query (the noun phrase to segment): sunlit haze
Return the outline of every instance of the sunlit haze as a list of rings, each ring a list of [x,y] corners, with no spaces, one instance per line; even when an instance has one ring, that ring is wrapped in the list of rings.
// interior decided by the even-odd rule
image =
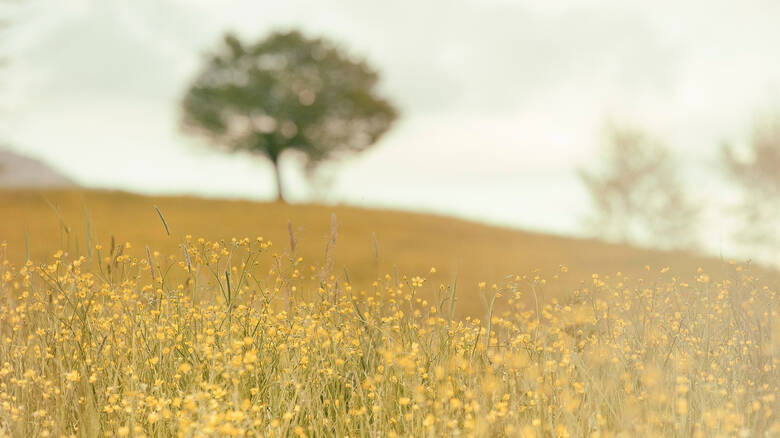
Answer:
[[[178,103],[206,53],[214,48],[227,29],[252,40],[278,29],[300,28],[308,35],[332,38],[353,54],[367,59],[381,73],[381,91],[401,109],[399,123],[374,149],[346,161],[327,164],[332,176],[329,186],[307,184],[293,155],[284,157],[283,170],[292,202],[313,201],[435,212],[499,224],[572,235],[584,235],[582,223],[591,203],[577,176],[576,168],[598,166],[605,125],[610,119],[640,126],[670,146],[681,160],[692,196],[715,207],[705,213],[706,244],[713,252],[733,252],[719,208],[733,197],[723,183],[717,159],[722,142],[745,143],[756,114],[780,102],[780,4],[775,1],[599,2],[426,1],[370,2],[355,0],[313,1],[76,0],[68,1],[30,1],[16,19],[2,93],[2,129],[9,148],[42,160],[83,186],[159,194],[189,194],[271,200],[274,189],[269,163],[208,148],[203,140],[181,133]]]

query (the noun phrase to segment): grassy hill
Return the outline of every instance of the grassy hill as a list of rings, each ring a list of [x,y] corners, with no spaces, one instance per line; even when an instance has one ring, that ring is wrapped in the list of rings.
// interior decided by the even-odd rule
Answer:
[[[481,313],[482,300],[471,302],[479,282],[495,283],[510,275],[540,275],[550,280],[559,273],[564,265],[567,272],[548,284],[546,293],[553,295],[575,287],[595,273],[647,277],[647,267],[656,272],[669,265],[684,279],[693,278],[699,267],[708,272],[720,272],[721,261],[688,253],[656,251],[606,243],[591,239],[578,239],[477,224],[472,222],[434,215],[312,204],[298,205],[189,197],[143,196],[128,193],[91,190],[2,190],[0,196],[0,241],[8,243],[9,258],[19,264],[28,253],[32,260],[41,261],[51,256],[54,247],[82,254],[89,239],[90,245],[133,242],[128,254],[143,256],[145,245],[164,254],[180,254],[179,245],[187,234],[212,240],[262,236],[274,242],[274,253],[290,255],[290,228],[295,238],[295,255],[311,265],[323,264],[335,217],[337,240],[330,250],[333,266],[340,275],[348,275],[354,284],[362,285],[386,274],[430,277],[435,281],[449,284],[456,277],[464,312]],[[169,238],[155,209],[155,204],[161,210],[170,228]],[[435,276],[429,275],[432,267],[437,269]]]
[[[485,226],[436,216],[313,205],[298,206],[88,191],[36,192],[0,192],[0,257],[0,436],[276,436],[281,437],[370,436],[578,437],[583,436],[779,436],[777,405],[780,338],[776,282],[757,277],[757,270],[684,254],[659,252]],[[165,231],[154,204],[163,212],[172,235]],[[28,247],[34,262],[20,267]],[[457,272],[457,295],[449,284]]]
[[[113,238],[117,243],[130,242],[135,245],[126,252],[139,257],[145,254],[144,244],[163,254],[180,254],[179,245],[187,234],[212,240],[262,236],[274,242],[273,251],[279,254],[290,254],[289,220],[294,235],[296,257],[302,257],[305,264],[323,264],[335,217],[338,238],[330,250],[334,271],[362,288],[384,274],[428,277],[431,282],[449,283],[457,277],[460,312],[482,314],[483,305],[477,294],[479,282],[499,282],[508,275],[534,275],[535,271],[550,280],[545,292],[551,296],[575,287],[595,273],[648,277],[646,265],[654,272],[671,265],[674,274],[691,280],[700,266],[709,272],[720,272],[721,261],[685,253],[654,251],[592,240],[568,238],[490,226],[439,216],[341,206],[283,204],[187,197],[142,196],[121,192],[85,190],[5,190],[0,193],[0,241],[7,242],[9,258],[18,264],[28,253],[35,262],[47,259],[56,247],[84,254],[88,231],[90,244],[100,243],[107,247]],[[162,211],[172,233],[168,237],[154,205]],[[567,273],[561,274],[561,266],[566,266]],[[438,271],[430,274],[432,266]]]

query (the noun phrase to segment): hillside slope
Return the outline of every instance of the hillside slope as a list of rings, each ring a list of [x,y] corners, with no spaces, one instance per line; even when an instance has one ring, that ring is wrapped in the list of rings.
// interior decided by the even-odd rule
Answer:
[[[699,266],[710,272],[724,271],[720,261],[688,254],[647,250],[583,239],[575,239],[482,225],[446,217],[340,206],[294,205],[185,197],[140,196],[127,193],[83,190],[2,190],[0,195],[0,241],[7,242],[9,258],[18,263],[24,259],[27,246],[32,260],[43,261],[58,247],[83,252],[87,228],[91,228],[91,241],[108,245],[112,237],[118,242],[133,242],[130,253],[141,256],[145,245],[162,253],[179,253],[179,245],[187,234],[212,240],[261,236],[274,242],[274,252],[289,255],[290,242],[288,220],[294,231],[297,255],[307,263],[318,264],[323,262],[334,214],[338,232],[337,243],[331,253],[337,275],[348,275],[353,284],[366,284],[381,275],[397,273],[429,277],[429,282],[448,283],[457,276],[459,295],[465,307],[460,310],[471,313],[471,306],[482,307],[482,300],[478,298],[478,282],[497,283],[509,274],[531,274],[538,269],[543,278],[552,279],[565,265],[569,271],[547,285],[548,295],[576,287],[596,273],[607,275],[619,272],[631,276],[641,273],[647,279],[646,265],[655,272],[669,265],[684,281],[693,279]],[[153,206],[161,208],[172,234],[168,237]],[[60,226],[55,207],[59,210],[64,227]],[[437,269],[436,275],[429,274],[432,267]]]
[[[77,187],[75,183],[67,177],[63,175],[41,161],[12,152],[8,150],[0,149],[0,187],[5,188],[30,188],[34,187],[43,188],[70,188]]]

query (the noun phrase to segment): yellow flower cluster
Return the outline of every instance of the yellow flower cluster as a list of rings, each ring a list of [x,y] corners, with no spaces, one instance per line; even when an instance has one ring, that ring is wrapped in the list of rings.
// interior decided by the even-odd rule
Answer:
[[[771,436],[780,434],[778,411],[780,324],[777,292],[752,275],[749,267],[731,266],[718,275],[697,272],[688,283],[672,275],[667,267],[642,279],[594,274],[566,297],[545,295],[546,280],[536,273],[462,288],[436,282],[434,268],[429,278],[386,276],[366,285],[350,285],[348,275],[306,265],[300,257],[271,253],[272,243],[261,238],[214,242],[186,237],[179,256],[164,256],[151,250],[142,258],[123,255],[120,244],[107,253],[99,246],[87,256],[77,257],[59,250],[48,263],[15,267],[0,253],[0,436],[131,436],[136,437],[297,436],[471,436],[566,437],[656,436],[660,437]],[[465,313],[485,316],[455,319],[458,295],[481,294],[486,308]]]

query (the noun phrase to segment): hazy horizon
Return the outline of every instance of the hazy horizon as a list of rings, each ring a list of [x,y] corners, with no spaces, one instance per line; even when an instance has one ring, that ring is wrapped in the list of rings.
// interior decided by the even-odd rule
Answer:
[[[780,99],[780,63],[775,42],[780,40],[780,4],[771,1],[662,3],[603,1],[583,7],[574,2],[445,1],[380,3],[344,0],[323,4],[315,1],[269,2],[235,1],[217,5],[208,1],[160,0],[82,0],[65,3],[38,1],[17,18],[12,36],[11,67],[4,73],[2,137],[12,150],[41,159],[84,186],[157,194],[191,194],[214,197],[272,198],[274,188],[269,163],[210,149],[202,140],[179,133],[178,101],[200,65],[202,55],[215,47],[224,31],[233,30],[246,39],[257,39],[275,29],[299,28],[307,34],[327,37],[376,66],[382,76],[381,91],[401,108],[399,124],[372,150],[343,162],[329,165],[335,178],[328,190],[310,190],[292,157],[288,157],[283,171],[292,202],[313,201],[406,209],[452,215],[485,222],[569,235],[584,235],[582,219],[589,211],[590,199],[574,173],[577,166],[597,167],[606,121],[632,123],[665,142],[679,157],[693,198],[717,207],[733,198],[718,169],[717,157],[724,140],[739,144],[748,141],[755,115],[776,107]],[[716,208],[707,212],[702,230],[710,252],[740,253],[728,236],[732,222]]]

